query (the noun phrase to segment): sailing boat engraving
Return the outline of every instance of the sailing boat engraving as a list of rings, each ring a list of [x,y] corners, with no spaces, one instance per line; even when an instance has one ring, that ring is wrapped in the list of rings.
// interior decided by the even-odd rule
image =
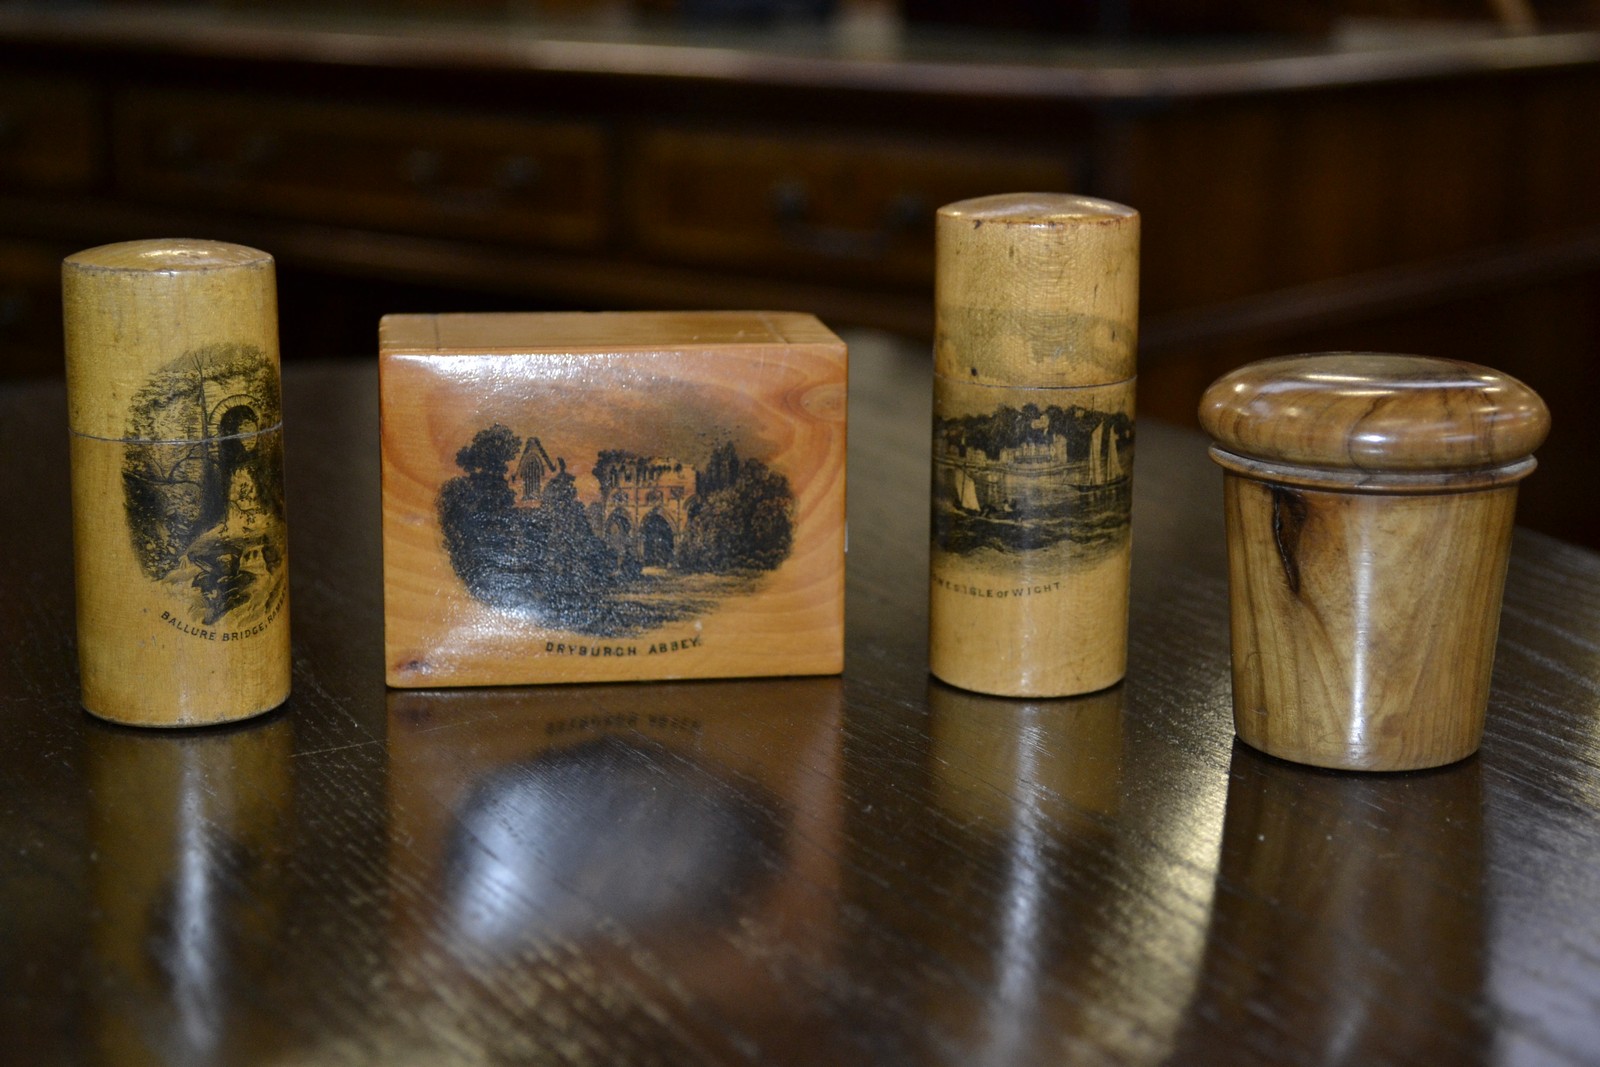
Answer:
[[[1107,424],[1103,422],[1096,426],[1091,436],[1088,456],[1089,464],[1089,476],[1087,481],[1076,483],[1081,487],[1098,487],[1127,478],[1120,459],[1120,449],[1117,445],[1115,430],[1107,434]]]
[[[1020,406],[1001,404],[988,413],[935,419],[933,430],[932,528],[934,545],[947,552],[966,554],[986,549],[1012,554],[1066,543],[1083,559],[1097,558],[1126,538],[1131,500],[1132,420],[1126,413],[1028,403]]]

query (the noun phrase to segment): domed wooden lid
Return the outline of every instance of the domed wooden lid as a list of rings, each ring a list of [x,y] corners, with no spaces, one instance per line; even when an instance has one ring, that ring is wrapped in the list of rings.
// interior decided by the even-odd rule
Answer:
[[[250,352],[276,369],[279,361],[274,263],[271,255],[253,248],[216,241],[174,238],[131,241],[88,249],[67,257],[62,264],[66,380],[69,400],[69,424],[74,433],[115,440],[139,435],[128,423],[135,397],[142,390],[161,390],[158,381],[179,382],[181,362],[221,357],[223,351]]]
[[[970,199],[942,206],[936,214],[935,374],[977,385],[1044,387],[1094,386],[1123,381],[1134,377],[1137,345],[1140,217],[1134,209],[1105,200],[1054,193],[1012,193]]]
[[[1215,381],[1203,395],[1199,413],[1201,424],[1227,453],[1274,464],[1372,472],[1436,472],[1482,470],[1523,461],[1545,440],[1550,416],[1541,398],[1525,384],[1501,372],[1465,362],[1419,356],[1372,353],[1327,353],[1266,359],[1241,367]]]

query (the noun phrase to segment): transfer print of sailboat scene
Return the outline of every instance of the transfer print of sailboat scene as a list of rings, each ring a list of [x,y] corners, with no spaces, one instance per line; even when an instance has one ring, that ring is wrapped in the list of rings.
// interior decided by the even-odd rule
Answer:
[[[943,551],[965,556],[988,549],[1010,555],[1062,545],[1073,559],[1088,563],[1125,541],[1129,525],[1134,422],[1126,413],[1028,403],[1019,405],[1002,404],[990,412],[934,419],[933,433],[932,535],[934,544]]]

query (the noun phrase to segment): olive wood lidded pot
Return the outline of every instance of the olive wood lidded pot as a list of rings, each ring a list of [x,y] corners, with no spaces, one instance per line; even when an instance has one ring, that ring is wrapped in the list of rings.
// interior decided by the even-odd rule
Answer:
[[[71,256],[62,265],[72,475],[79,656],[83,706],[98,717],[133,725],[172,727],[226,722],[262,713],[282,704],[290,689],[290,659],[276,289],[272,257],[249,247],[198,240],[146,240],[97,247]]]
[[[1315,766],[1366,771],[1412,770],[1452,763],[1477,751],[1482,736],[1518,482],[1535,468],[1531,454],[1545,438],[1550,420],[1543,401],[1522,382],[1489,368],[1444,359],[1371,353],[1332,353],[1271,359],[1243,366],[1213,383],[1201,399],[1200,422],[1216,441],[1210,454],[1224,469],[1230,589],[1233,697],[1236,727],[1241,740],[1268,754]]]
[[[992,196],[949,204],[937,212],[936,327],[931,499],[930,669],[940,680],[969,690],[1003,696],[1050,697],[1087,693],[1119,682],[1126,664],[1140,223],[1137,212],[1119,204],[1077,196],[1029,193]]]

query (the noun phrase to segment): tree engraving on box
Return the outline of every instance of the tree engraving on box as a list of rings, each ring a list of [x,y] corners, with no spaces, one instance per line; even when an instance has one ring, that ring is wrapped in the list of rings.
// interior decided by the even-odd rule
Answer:
[[[1002,404],[984,413],[935,418],[933,428],[932,499],[932,542],[939,550],[964,557],[986,552],[1010,556],[1058,547],[1069,561],[1084,563],[1097,561],[1127,540],[1130,516],[1133,421],[1126,413],[1026,403],[1019,405]]]
[[[261,349],[250,345],[218,344],[191,350],[155,372],[131,398],[122,467],[125,510],[134,553],[145,576],[170,586],[175,596],[188,603],[191,620],[209,626],[227,617],[231,627],[267,620],[281,602],[287,545],[282,472],[281,413],[277,369]]]
[[[590,471],[580,479],[557,448],[498,423],[478,431],[454,456],[463,473],[443,484],[437,499],[438,518],[453,571],[478,601],[528,617],[546,627],[599,636],[632,636],[676,620],[709,612],[725,596],[747,592],[788,557],[794,539],[794,499],[787,477],[723,440],[698,465],[621,449],[599,449]]]

